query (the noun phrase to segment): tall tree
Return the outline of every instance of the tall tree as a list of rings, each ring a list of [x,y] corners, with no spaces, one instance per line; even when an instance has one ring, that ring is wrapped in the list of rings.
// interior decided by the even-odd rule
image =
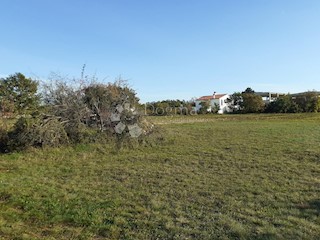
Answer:
[[[252,88],[248,87],[241,95],[242,99],[242,111],[245,113],[255,113],[262,112],[264,109],[265,105],[261,97],[261,96],[255,94],[255,92]]]
[[[36,109],[39,104],[39,96],[37,95],[38,83],[30,78],[26,78],[23,74],[17,73],[13,75],[8,76],[10,77],[0,79],[0,103],[2,109],[12,109],[13,105],[13,111],[18,114],[24,114]]]
[[[263,111],[265,105],[261,97],[262,96],[257,95],[253,93],[248,93],[244,92],[246,93],[242,93],[243,103],[243,112],[248,113],[258,113]]]
[[[247,93],[254,94],[255,92],[252,88],[248,87],[247,87],[245,91],[242,93]]]
[[[255,94],[255,92],[252,88],[248,87],[246,90],[241,93],[240,92],[236,92],[230,96],[231,97],[227,100],[230,104],[230,107],[232,111],[232,112],[237,113],[235,112],[242,113],[258,113],[263,111],[265,106],[264,102],[260,96]]]

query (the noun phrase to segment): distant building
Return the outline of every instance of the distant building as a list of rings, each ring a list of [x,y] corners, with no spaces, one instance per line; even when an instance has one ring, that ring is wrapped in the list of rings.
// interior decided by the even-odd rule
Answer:
[[[255,94],[261,96],[263,101],[264,101],[265,105],[266,104],[270,103],[276,100],[280,97],[287,95],[283,93],[269,92],[255,92]]]
[[[198,111],[200,110],[202,106],[201,105],[202,102],[207,102],[209,103],[209,107],[206,111],[211,112],[216,106],[219,108],[218,113],[221,114],[228,112],[230,112],[229,104],[227,100],[230,96],[231,95],[225,94],[218,94],[214,93],[213,95],[205,96],[199,97],[201,98],[196,99],[195,104],[195,110]]]
[[[282,97],[288,94],[281,93],[269,92],[255,92],[255,94],[261,96],[263,101],[267,104],[276,100],[280,97]],[[320,96],[320,92],[318,91],[306,91],[308,92],[303,92],[291,94],[289,94],[294,99],[298,98],[305,97],[311,94]]]

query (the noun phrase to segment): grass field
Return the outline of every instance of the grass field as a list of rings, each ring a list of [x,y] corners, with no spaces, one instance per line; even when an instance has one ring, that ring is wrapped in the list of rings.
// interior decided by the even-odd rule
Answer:
[[[154,117],[150,119],[160,126],[166,138],[163,142],[133,149],[124,149],[117,153],[113,149],[111,145],[81,145],[59,149],[31,150],[25,153],[16,153],[0,155],[0,239],[320,239],[320,115],[314,114],[304,115],[254,115],[167,117]]]

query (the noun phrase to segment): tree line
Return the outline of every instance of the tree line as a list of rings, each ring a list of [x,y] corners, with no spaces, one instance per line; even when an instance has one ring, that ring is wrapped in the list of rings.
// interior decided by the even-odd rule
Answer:
[[[307,92],[293,95],[289,94],[277,97],[274,101],[272,101],[265,103],[260,95],[256,94],[255,91],[248,87],[245,91],[241,92],[236,92],[229,97],[228,102],[230,105],[231,113],[291,113],[314,112],[320,112],[320,100],[319,93],[314,91],[312,92]]]
[[[311,91],[296,95],[287,94],[278,97],[274,100],[267,103],[263,101],[262,97],[255,92],[252,88],[248,87],[243,91],[234,93],[226,100],[230,109],[229,113],[239,114],[252,113],[292,113],[315,112],[320,112],[320,103],[319,92]],[[195,110],[195,100],[186,101],[177,99],[178,100],[166,100],[146,103],[144,107],[145,109],[145,114],[158,116],[177,115],[192,115],[197,114],[218,113],[220,105],[216,104],[212,107],[210,101],[202,101],[200,104],[202,108]]]
[[[165,100],[159,101],[149,102],[144,105],[144,110],[146,115],[153,116],[160,116],[179,115],[190,115],[195,114],[195,112],[194,108],[195,104],[193,100],[189,101],[182,100],[176,99],[178,100]]]

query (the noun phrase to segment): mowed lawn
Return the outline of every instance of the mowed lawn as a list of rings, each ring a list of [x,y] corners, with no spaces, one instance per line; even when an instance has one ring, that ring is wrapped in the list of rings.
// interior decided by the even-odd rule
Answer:
[[[155,117],[150,119],[160,126],[165,139],[157,143],[153,143],[133,149],[126,149],[116,152],[111,145],[81,145],[59,149],[33,150],[23,153],[0,155],[0,239],[320,239],[320,115],[314,114],[305,115],[253,115],[170,117]]]

